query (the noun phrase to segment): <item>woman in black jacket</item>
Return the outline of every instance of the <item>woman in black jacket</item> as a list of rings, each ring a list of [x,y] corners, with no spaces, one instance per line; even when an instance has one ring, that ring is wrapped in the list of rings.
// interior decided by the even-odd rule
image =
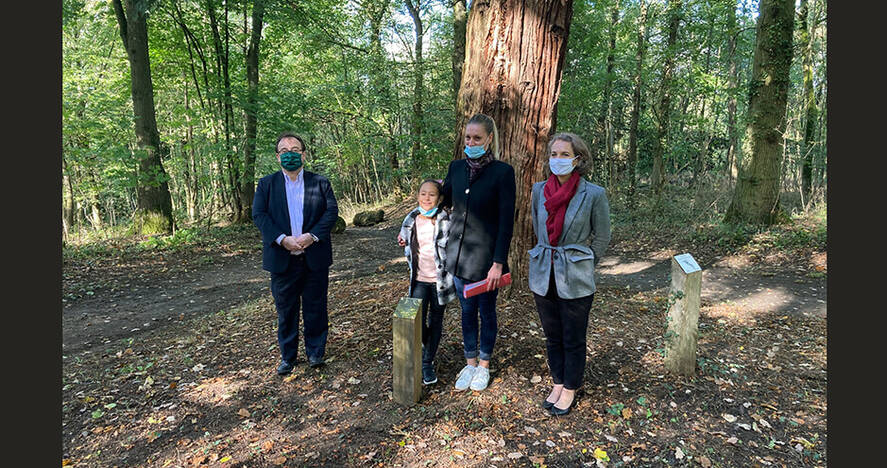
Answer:
[[[462,310],[461,319],[466,366],[459,373],[454,387],[459,391],[469,389],[480,391],[487,387],[489,379],[489,365],[497,332],[496,309],[497,289],[466,299],[463,293],[466,284],[486,279],[494,289],[498,287],[501,276],[509,271],[507,260],[512,235],[515,204],[515,176],[513,166],[498,160],[498,135],[494,121],[488,115],[476,114],[468,122],[465,128],[465,153],[467,158],[451,162],[443,186],[442,206],[451,207],[451,220],[447,250],[446,270],[452,274]]]

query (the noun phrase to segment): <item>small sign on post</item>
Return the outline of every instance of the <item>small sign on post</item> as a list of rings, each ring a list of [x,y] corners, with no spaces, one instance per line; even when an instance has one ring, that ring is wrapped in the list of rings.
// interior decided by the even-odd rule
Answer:
[[[691,375],[695,372],[698,329],[698,319],[700,308],[701,282],[702,271],[695,259],[688,253],[672,257],[671,284],[669,295],[669,307],[667,317],[667,328],[664,339],[665,345],[665,367],[670,372],[687,376]]]
[[[422,342],[421,337],[421,299],[404,297],[399,302],[395,310],[392,322],[393,334],[393,399],[403,405],[410,406],[418,402],[422,394],[421,363]]]

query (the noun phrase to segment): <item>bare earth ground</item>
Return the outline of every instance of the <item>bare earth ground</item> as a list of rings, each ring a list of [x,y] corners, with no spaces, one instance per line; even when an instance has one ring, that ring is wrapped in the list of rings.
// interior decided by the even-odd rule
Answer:
[[[63,466],[454,466],[826,466],[826,254],[806,251],[797,255],[725,255],[702,246],[692,252],[704,270],[697,373],[693,379],[675,378],[664,371],[661,354],[670,256],[682,252],[616,238],[599,268],[598,285],[590,323],[585,395],[567,418],[551,418],[539,406],[549,386],[541,327],[530,295],[515,292],[499,300],[499,328],[490,387],[484,392],[458,393],[451,386],[463,364],[458,303],[448,305],[438,367],[439,383],[427,388],[421,403],[407,410],[391,400],[391,311],[408,287],[402,253],[393,240],[407,206],[389,208],[383,225],[349,229],[335,237],[329,301],[331,325],[326,367],[314,370],[301,363],[289,378],[277,378],[276,320],[266,272],[262,272],[258,231],[251,226],[233,229],[227,240],[206,242],[178,251],[138,252],[119,245],[120,254],[88,259],[66,259],[63,274]]]

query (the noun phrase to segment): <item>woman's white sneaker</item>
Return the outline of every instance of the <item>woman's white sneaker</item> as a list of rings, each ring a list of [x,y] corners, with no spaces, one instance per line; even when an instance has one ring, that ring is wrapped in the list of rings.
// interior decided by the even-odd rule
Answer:
[[[469,386],[473,380],[474,375],[478,367],[474,366],[467,365],[459,372],[457,380],[455,383],[455,389],[459,391],[463,391],[469,388]]]
[[[484,367],[478,366],[475,371],[470,383],[470,389],[477,391],[481,391],[487,388],[489,380],[489,369]]]

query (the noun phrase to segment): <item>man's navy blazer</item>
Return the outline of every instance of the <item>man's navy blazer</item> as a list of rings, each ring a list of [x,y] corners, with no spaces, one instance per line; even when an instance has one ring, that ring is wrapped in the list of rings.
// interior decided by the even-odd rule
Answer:
[[[290,252],[275,241],[281,234],[292,235],[286,195],[284,173],[280,170],[259,180],[253,202],[252,218],[262,234],[263,254],[263,269],[272,273],[281,273],[286,269],[290,259]],[[303,169],[304,173],[303,225],[301,232],[314,234],[319,240],[310,245],[304,252],[308,269],[315,270],[327,268],[332,264],[332,253],[330,233],[338,217],[338,206],[328,179],[320,175]]]

